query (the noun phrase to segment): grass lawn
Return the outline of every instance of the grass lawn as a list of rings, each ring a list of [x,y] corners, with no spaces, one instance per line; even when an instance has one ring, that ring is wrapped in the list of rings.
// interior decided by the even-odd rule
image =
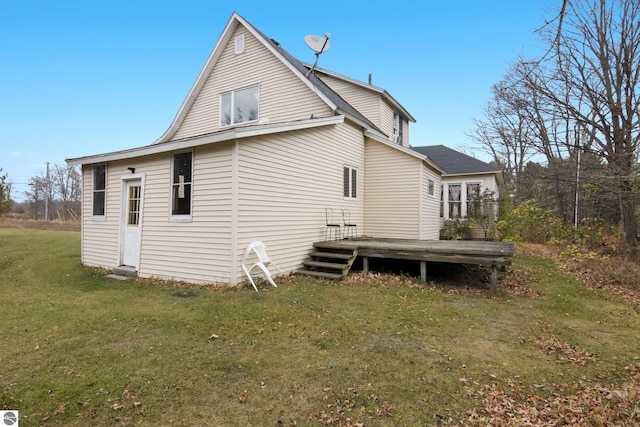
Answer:
[[[463,287],[421,284],[407,277],[381,274],[355,275],[337,283],[301,277],[279,278],[277,288],[217,290],[174,286],[148,281],[117,281],[80,265],[78,232],[0,228],[0,365],[0,409],[19,410],[21,426],[158,425],[195,426],[361,425],[370,426],[482,425],[519,425],[525,418],[540,421],[546,413],[560,425],[585,420],[583,425],[637,425],[640,421],[640,398],[637,381],[640,370],[640,315],[626,302],[601,290],[592,290],[557,270],[552,260],[519,254],[503,283],[514,281],[526,292],[510,292],[498,283],[499,294],[492,298],[488,289],[466,292]]]

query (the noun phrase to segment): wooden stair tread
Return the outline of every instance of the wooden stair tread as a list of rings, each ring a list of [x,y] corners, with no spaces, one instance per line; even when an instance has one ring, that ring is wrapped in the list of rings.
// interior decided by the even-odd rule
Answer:
[[[312,260],[308,260],[303,262],[303,265],[312,267],[316,267],[330,269],[342,270],[346,267],[350,267],[349,266],[348,264],[341,263],[337,263],[325,262]]]
[[[334,280],[338,280],[343,278],[344,276],[343,274],[324,272],[318,271],[302,270],[298,270],[297,273],[299,274],[323,278]]]
[[[323,258],[329,258],[342,259],[347,260],[352,258],[354,254],[350,253],[328,252],[315,251],[310,254],[310,256],[314,257]]]

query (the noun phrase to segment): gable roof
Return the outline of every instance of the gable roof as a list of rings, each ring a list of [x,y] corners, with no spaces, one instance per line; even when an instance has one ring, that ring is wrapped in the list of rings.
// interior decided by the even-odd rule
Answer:
[[[502,177],[502,171],[498,168],[492,165],[479,160],[465,154],[442,145],[436,145],[432,146],[412,147],[412,149],[428,157],[443,168],[448,175],[455,175],[488,173],[498,174]]]
[[[373,85],[365,83],[360,81],[326,69],[315,67],[315,70],[320,73],[355,85],[364,89],[378,93],[388,102],[392,105],[408,120],[415,123],[416,121],[414,117],[392,96],[384,89]]]
[[[284,50],[279,43],[265,35],[242,17],[235,11],[231,17],[217,43],[213,49],[206,63],[170,126],[167,130],[154,144],[171,141],[185,119],[221,55],[224,48],[230,41],[236,28],[241,24],[277,58],[286,66],[304,83],[312,90],[338,115],[343,115],[372,133],[375,139],[385,140],[389,137],[374,124],[335,92],[319,78],[313,72],[307,76],[308,67]]]

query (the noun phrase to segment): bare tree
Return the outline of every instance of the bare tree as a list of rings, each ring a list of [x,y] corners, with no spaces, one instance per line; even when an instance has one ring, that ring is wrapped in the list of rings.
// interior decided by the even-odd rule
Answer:
[[[51,181],[50,183],[54,197],[57,196],[62,208],[58,215],[62,216],[64,219],[68,219],[70,215],[76,217],[79,211],[79,207],[81,195],[81,176],[78,167],[54,165],[51,172]]]
[[[636,207],[637,200],[634,190],[638,177],[638,133],[640,121],[640,3],[636,0],[564,0],[557,29],[547,32],[545,36],[554,53],[523,74],[526,83],[548,104],[563,117],[568,129],[573,127],[576,134],[584,136],[576,142],[569,137],[569,132],[565,132],[566,147],[576,150],[585,150],[600,156],[608,165],[618,199],[621,219],[623,240],[629,246],[634,248],[638,245]],[[557,147],[558,141],[550,138],[550,145]]]

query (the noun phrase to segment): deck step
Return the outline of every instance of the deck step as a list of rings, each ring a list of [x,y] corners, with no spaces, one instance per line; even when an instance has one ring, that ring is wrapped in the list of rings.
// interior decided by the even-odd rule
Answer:
[[[353,255],[352,252],[347,253],[329,252],[317,251],[315,251],[310,254],[311,257],[321,258],[325,258],[342,259],[346,260],[350,259]]]
[[[358,253],[358,249],[353,249],[336,247],[334,243],[323,244],[321,241],[314,243],[314,249],[309,255],[309,259],[303,262],[304,269],[298,271],[300,274],[334,280],[340,280],[348,273],[356,258]]]
[[[315,271],[302,269],[297,271],[297,274],[299,274],[303,275],[323,278],[331,280],[339,280],[343,278],[345,276],[342,274],[325,272],[319,271]]]
[[[313,260],[303,261],[303,265],[307,267],[317,267],[327,269],[343,270],[346,267],[348,267],[348,264],[342,263],[336,263],[317,261]]]

